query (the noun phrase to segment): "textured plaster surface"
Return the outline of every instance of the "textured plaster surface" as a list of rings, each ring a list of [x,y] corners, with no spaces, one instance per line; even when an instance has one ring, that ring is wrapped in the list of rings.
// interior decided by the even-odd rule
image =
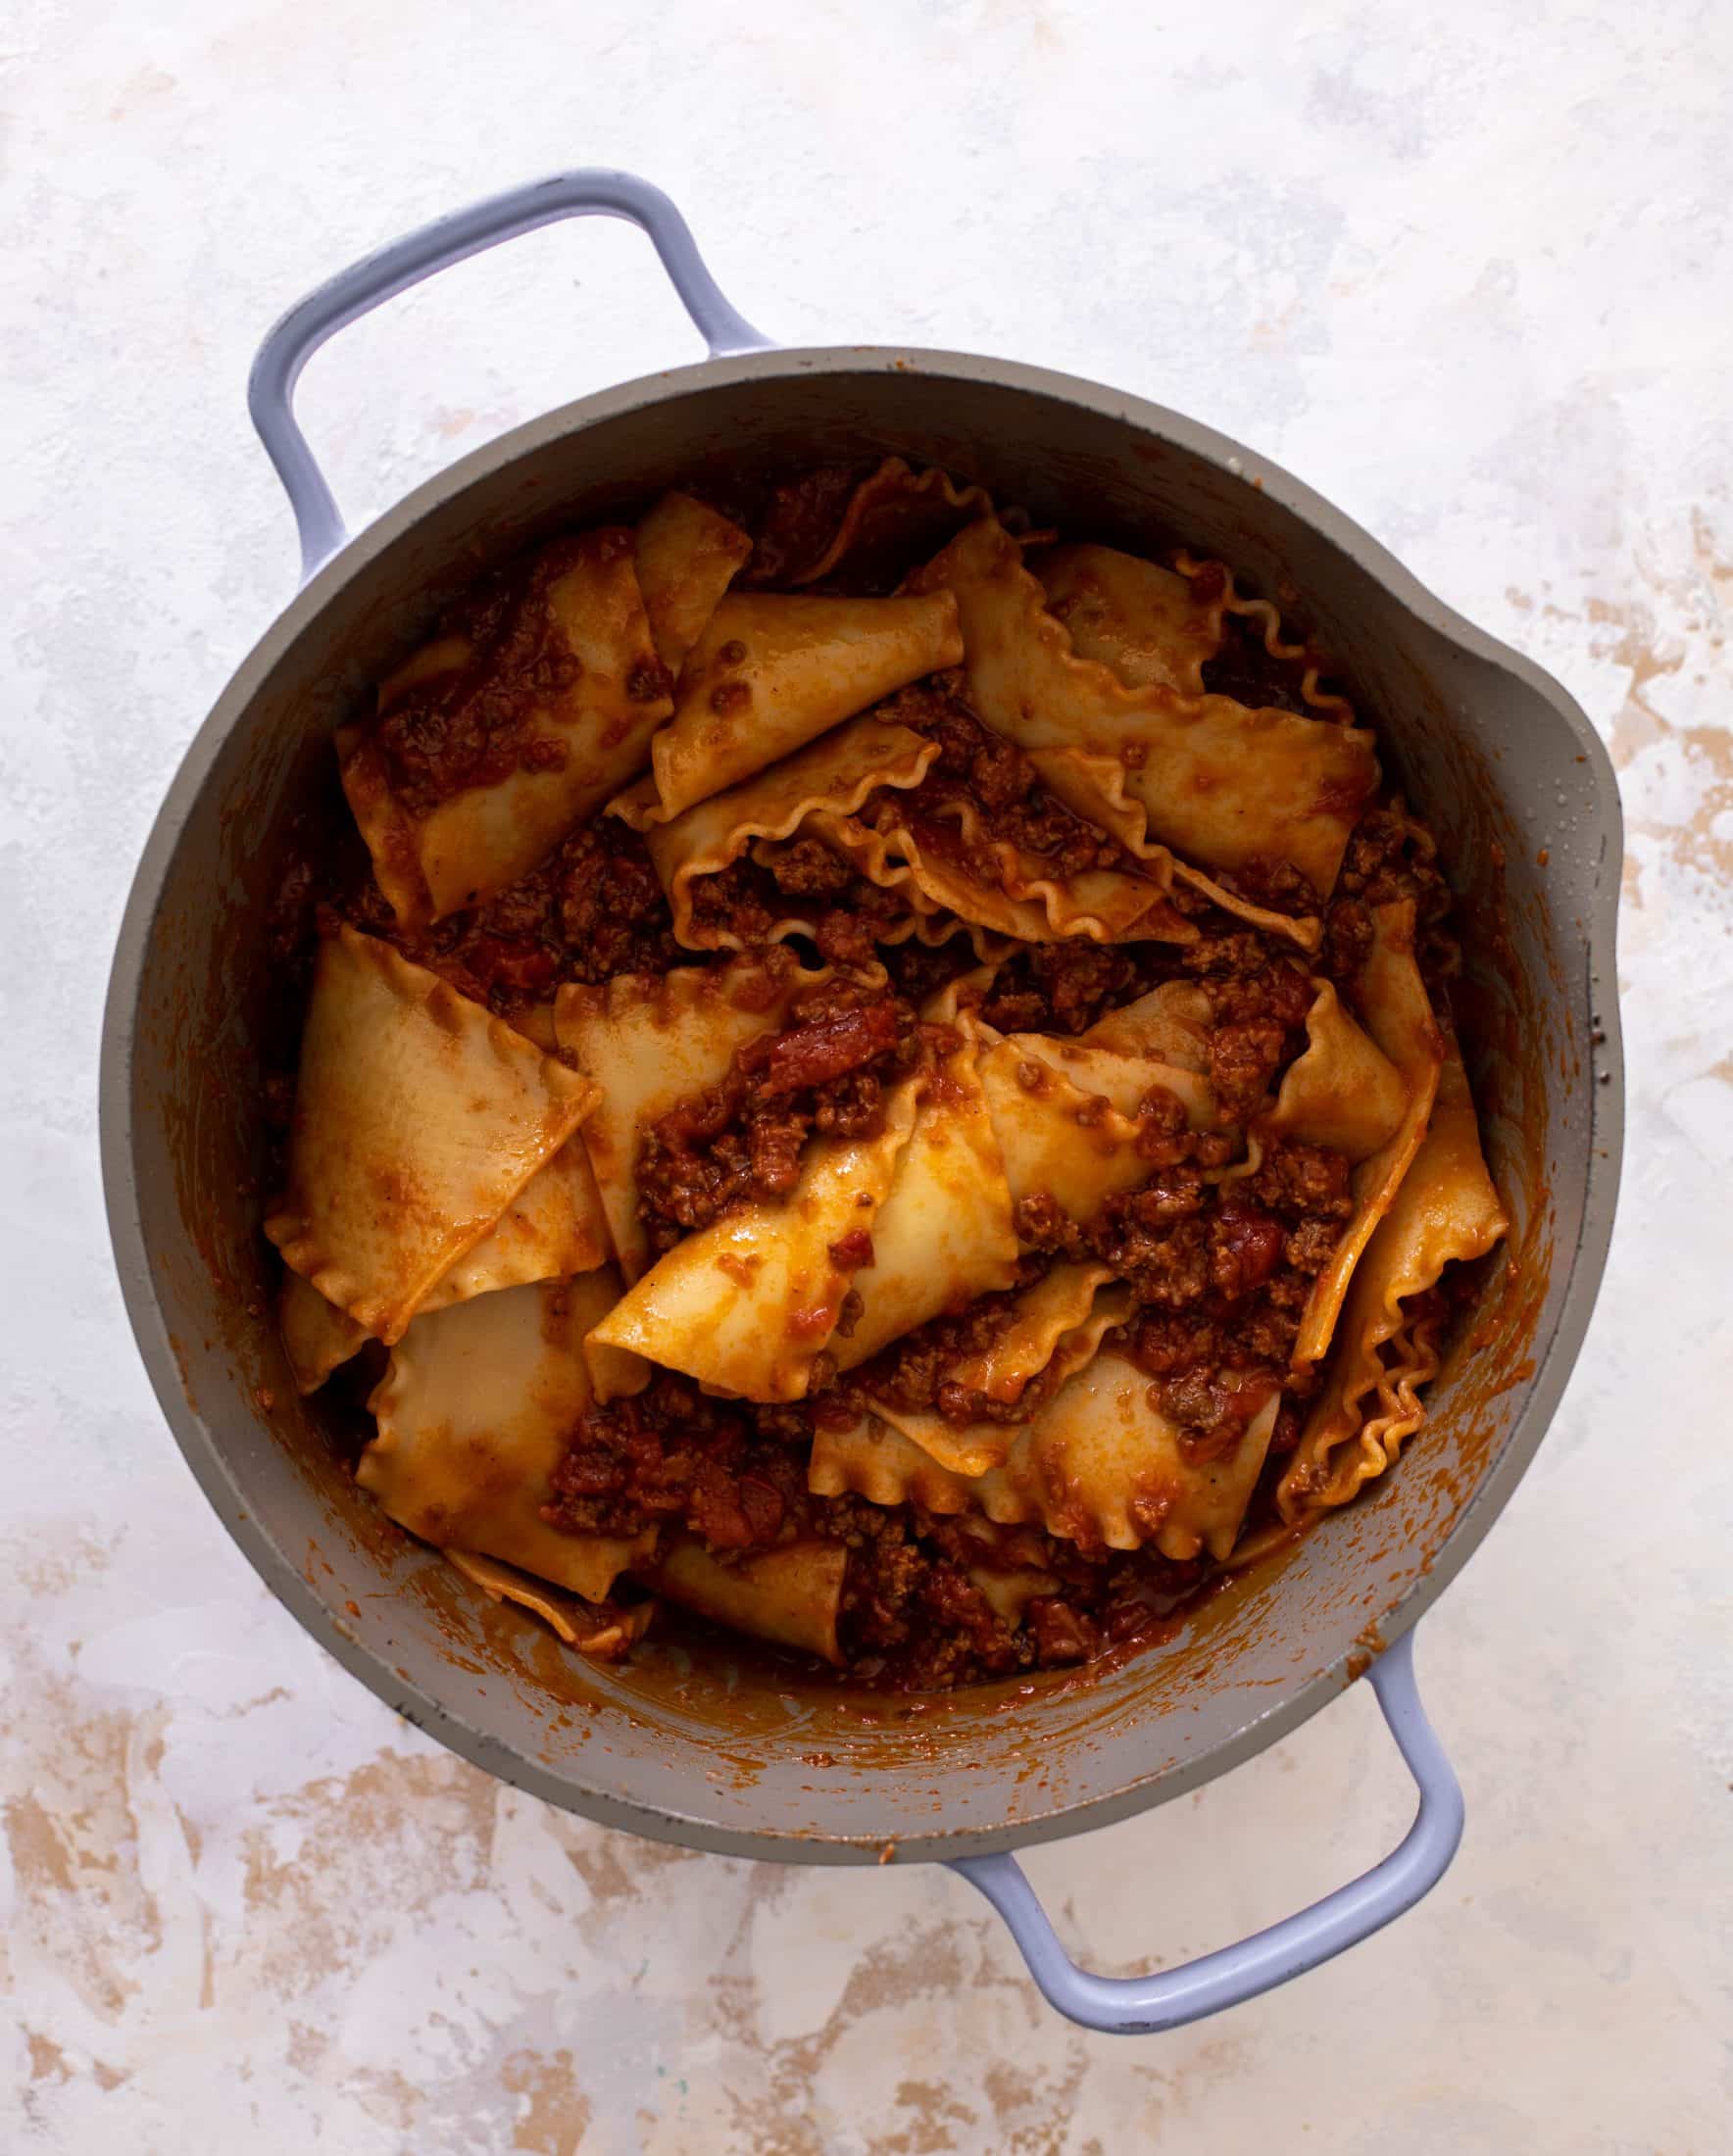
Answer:
[[[13,0],[0,20],[0,920],[4,1397],[0,1521],[0,2147],[64,2152],[795,2156],[1188,2149],[1703,2156],[1729,2146],[1730,1455],[1720,1412],[1733,1378],[1733,16],[1679,0],[1416,10],[1251,0],[1220,10],[951,0],[473,8]],[[524,175],[577,162],[636,167],[674,192],[740,308],[789,341],[932,342],[1065,367],[1192,411],[1296,469],[1394,547],[1445,598],[1559,673],[1613,747],[1630,821],[1621,952],[1631,1097],[1624,1199],[1600,1314],[1550,1439],[1499,1528],[1424,1629],[1420,1673],[1468,1792],[1468,1840],[1445,1886],[1376,1941],[1275,1996],[1168,2039],[1083,2036],[1042,2009],[982,1904],[930,1872],[800,1873],[655,1849],[557,1815],[438,1751],[335,1669],[267,1595],[204,1506],[148,1396],[110,1273],[95,1156],[94,1051],[109,949],[137,847],[192,728],[292,586],[292,533],[241,411],[245,365],[272,316],[328,270],[429,215]],[[693,349],[638,235],[611,224],[545,232],[406,299],[315,363],[301,405],[343,501],[361,518],[514,420]],[[1179,1959],[1276,1917],[1370,1861],[1402,1830],[1404,1781],[1362,1687],[1279,1747],[1198,1797],[1030,1860],[1067,1936],[1110,1971]]]

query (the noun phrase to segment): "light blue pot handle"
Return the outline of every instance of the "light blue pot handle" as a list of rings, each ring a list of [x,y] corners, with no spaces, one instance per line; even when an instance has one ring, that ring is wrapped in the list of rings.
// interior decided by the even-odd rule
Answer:
[[[681,213],[660,188],[623,171],[576,170],[512,189],[434,221],[386,246],[331,277],[285,314],[265,338],[250,373],[248,396],[251,416],[291,503],[300,534],[304,582],[343,543],[346,533],[334,498],[292,413],[293,390],[308,360],[333,333],[422,279],[504,240],[569,217],[598,215],[623,219],[640,226],[650,238],[673,288],[714,357],[769,347],[771,342],[745,320],[714,282]]]
[[[1421,1705],[1413,1673],[1411,1631],[1383,1653],[1368,1673],[1391,1732],[1415,1782],[1420,1801],[1414,1821],[1399,1847],[1366,1874],[1288,1919],[1234,1944],[1173,1969],[1141,1978],[1107,1979],[1082,1971],[1067,1956],[1016,1860],[1009,1853],[954,1860],[950,1866],[979,1889],[1004,1918],[1041,1992],[1063,2015],[1093,2031],[1133,2035],[1171,2030],[1254,1998],[1359,1943],[1412,1906],[1440,1881],[1460,1845],[1464,1814],[1460,1785]]]

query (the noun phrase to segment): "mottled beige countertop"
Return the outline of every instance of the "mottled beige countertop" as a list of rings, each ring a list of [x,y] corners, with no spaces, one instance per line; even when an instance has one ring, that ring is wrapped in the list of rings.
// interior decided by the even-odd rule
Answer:
[[[0,1761],[0,2145],[12,2156],[655,2152],[655,2156],[1327,2150],[1355,2156],[1709,2156],[1730,2146],[1730,1460],[1733,1253],[1733,15],[1681,0],[1429,11],[1251,0],[1213,11],[964,0],[480,8],[155,0],[124,10],[21,0],[0,27],[0,551],[7,601],[0,761],[6,1367],[0,1636],[8,1730]],[[1269,1998],[1168,2038],[1086,2037],[1042,2008],[985,1905],[943,1873],[781,1871],[654,1848],[547,1810],[436,1749],[324,1658],[260,1586],[196,1493],[146,1389],[110,1272],[95,1146],[94,1051],[109,950],[136,849],[192,728],[292,588],[291,528],[241,408],[249,354],[273,313],[329,270],[421,218],[520,177],[578,162],[639,168],[675,192],[741,309],[789,341],[917,342],[1018,356],[1120,384],[1222,425],[1337,499],[1453,605],[1559,673],[1612,744],[1630,821],[1621,951],[1630,1102],[1624,1197],[1600,1314],[1549,1439],[1499,1527],[1424,1628],[1420,1674],[1467,1790],[1467,1841],[1441,1890],[1371,1943]],[[355,329],[309,372],[302,412],[358,515],[521,416],[693,352],[638,235],[615,224],[538,234]],[[1373,1859],[1405,1823],[1405,1780],[1362,1686],[1266,1755],[1191,1799],[1030,1859],[1067,1936],[1108,1971],[1184,1957],[1271,1920]]]

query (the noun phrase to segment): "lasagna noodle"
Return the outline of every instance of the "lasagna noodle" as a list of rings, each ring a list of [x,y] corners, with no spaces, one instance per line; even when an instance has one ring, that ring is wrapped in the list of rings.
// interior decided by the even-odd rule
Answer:
[[[1194,698],[1205,694],[1203,667],[1221,651],[1228,577],[1215,564],[1212,597],[1200,595],[1191,579],[1134,555],[1095,544],[1064,544],[1035,550],[1027,559],[1045,593],[1048,612],[1065,626],[1077,657],[1107,666],[1130,690],[1158,688]]]
[[[598,1098],[596,1087],[388,945],[345,927],[321,945],[303,1039],[284,1199],[264,1223],[287,1265],[362,1326],[389,1344],[398,1338],[431,1287],[493,1230],[507,1207],[566,1144]]]
[[[1209,1068],[1209,1036],[1213,1020],[1211,995],[1199,983],[1175,980],[1164,983],[1129,1004],[1109,1011],[1077,1037],[1084,1046],[1132,1056],[1147,1056],[1202,1076]]]
[[[1389,1139],[1360,1159],[1353,1175],[1354,1212],[1327,1265],[1315,1280],[1303,1313],[1293,1354],[1296,1369],[1315,1365],[1327,1352],[1350,1282],[1372,1235],[1394,1201],[1423,1140],[1437,1091],[1444,1045],[1414,956],[1415,908],[1411,900],[1372,907],[1373,940],[1360,982],[1360,999],[1372,1042],[1400,1077],[1404,1097],[1401,1117]]]
[[[805,1396],[814,1359],[829,1344],[854,1273],[833,1252],[854,1230],[871,1234],[915,1122],[918,1072],[886,1090],[882,1129],[876,1137],[859,1140],[810,1138],[797,1183],[785,1203],[752,1202],[690,1234],[661,1257],[592,1330],[591,1340],[691,1376],[715,1392],[768,1404]]]
[[[821,554],[783,576],[785,581],[798,587],[846,574],[851,582],[870,588],[890,590],[908,569],[947,542],[963,524],[994,511],[990,496],[979,486],[958,487],[948,473],[934,466],[916,471],[902,458],[890,457],[854,488],[835,533]]]
[[[1065,1043],[1067,1064],[1058,1062],[1060,1045],[1049,1037],[1021,1035],[996,1041],[980,1057],[981,1082],[1003,1155],[1013,1200],[1050,1196],[1069,1218],[1080,1223],[1092,1220],[1109,1199],[1147,1181],[1152,1163],[1142,1150],[1135,1106],[1152,1084],[1161,1084],[1180,1098],[1195,1128],[1210,1128],[1215,1111],[1207,1084],[1195,1074],[1146,1061],[1134,1073],[1079,1060],[1077,1044]],[[1111,1083],[1128,1106],[1117,1105],[1098,1087]],[[1112,1057],[1112,1065],[1121,1066],[1129,1059]],[[1078,1079],[1095,1078],[1095,1089]]]
[[[1258,1128],[1341,1152],[1357,1165],[1381,1150],[1401,1129],[1409,1102],[1409,1088],[1401,1071],[1344,1007],[1333,982],[1318,979],[1307,1020],[1308,1047],[1287,1066],[1274,1106]]]
[[[956,1029],[956,1046],[941,1056],[930,1080],[922,1086],[909,1142],[897,1160],[891,1186],[872,1227],[872,1261],[853,1276],[852,1285],[862,1300],[852,1331],[830,1343],[839,1369],[849,1370],[948,1307],[1011,1286],[1018,1254],[1003,1157],[978,1074],[979,1041],[966,1019]],[[954,1000],[941,997],[945,1024],[955,1015]]]
[[[857,1494],[884,1506],[913,1499],[939,1513],[980,1512],[999,1525],[1040,1525],[1057,1538],[1087,1546],[1128,1550],[1152,1544],[1165,1557],[1184,1562],[1206,1551],[1219,1562],[1229,1555],[1263,1466],[1279,1408],[1279,1394],[1271,1391],[1229,1454],[1199,1464],[1188,1459],[1180,1432],[1151,1404],[1149,1376],[1121,1355],[1104,1349],[1060,1387],[1029,1423],[1017,1427],[1003,1462],[980,1475],[960,1474],[941,1465],[908,1438],[871,1415],[845,1431],[817,1428],[808,1485],[817,1495]]]
[[[990,518],[969,527],[913,580],[919,590],[951,590],[959,601],[970,703],[981,717],[1029,753],[1052,791],[1172,874],[1170,848],[1218,871],[1282,860],[1298,869],[1321,901],[1332,889],[1349,833],[1376,784],[1377,767],[1369,733],[1213,696],[1180,696],[1162,686],[1128,688],[1109,667],[1079,657],[1010,534]],[[1260,912],[1201,880],[1217,903],[1255,918]]]
[[[733,593],[721,600],[681,673],[671,719],[650,742],[653,789],[635,788],[612,806],[633,827],[644,831],[735,785],[915,680],[962,659],[956,605],[947,592],[883,599],[850,599]]]
[[[978,808],[966,800],[945,798],[927,807],[919,792],[882,800],[866,819],[818,808],[806,826],[878,887],[901,892],[917,907],[944,908],[994,933],[1029,943],[1048,943],[1079,935],[1100,942],[1151,939],[1196,941],[1197,929],[1178,912],[1159,883],[1144,875],[1098,867],[1059,874],[1050,859],[1007,841],[990,839]],[[983,855],[992,858],[996,874],[983,877],[975,864]]]
[[[602,1660],[621,1659],[645,1633],[655,1605],[648,1600],[626,1608],[593,1605],[577,1597],[558,1592],[531,1575],[474,1551],[449,1548],[443,1552],[450,1564],[496,1602],[509,1601],[531,1611],[550,1627],[564,1643]]]
[[[637,1168],[639,1147],[650,1126],[679,1102],[721,1083],[737,1050],[761,1033],[780,1029],[799,995],[830,978],[827,970],[804,971],[784,953],[774,960],[742,957],[715,967],[681,967],[665,974],[620,974],[602,986],[566,985],[559,993],[556,1021],[561,1045],[597,1086],[600,1100],[581,1133],[618,1259],[628,1282],[639,1279],[653,1255],[641,1214]]]
[[[619,1574],[650,1554],[655,1532],[634,1539],[564,1534],[539,1516],[571,1427],[591,1399],[581,1339],[619,1293],[618,1277],[604,1269],[569,1283],[546,1283],[509,1289],[417,1318],[393,1352],[387,1374],[369,1400],[379,1427],[357,1466],[357,1479],[398,1523],[429,1543],[496,1558],[593,1601],[603,1600]]]
[[[663,495],[635,527],[635,566],[650,630],[657,653],[671,679],[677,677],[689,652],[697,644],[723,595],[752,552],[752,540],[744,530],[692,496],[674,490]]]
[[[1111,1281],[1104,1267],[1061,1266],[1019,1299],[1009,1333],[983,1357],[959,1362],[948,1375],[951,1381],[972,1386],[971,1369],[979,1362],[990,1379],[1017,1389],[997,1395],[1008,1404],[1027,1406],[1023,1421],[1034,1420],[1044,1401],[1093,1359],[1107,1331],[1127,1321],[1132,1307],[1129,1290]],[[990,1417],[960,1425],[934,1410],[909,1411],[875,1397],[872,1408],[883,1422],[916,1444],[943,1468],[967,1476],[980,1476],[1004,1464],[1017,1437],[1018,1423]],[[1059,1273],[1085,1277],[1055,1282]]]
[[[417,1314],[512,1286],[587,1272],[609,1261],[611,1246],[601,1200],[580,1135],[568,1142],[524,1187],[491,1231],[433,1284],[419,1305]],[[282,1336],[299,1392],[314,1392],[371,1337],[364,1326],[329,1302],[298,1273],[285,1271],[280,1309]]]
[[[1032,1380],[1050,1368],[1061,1341],[1087,1324],[1096,1308],[1098,1293],[1114,1278],[1110,1268],[1091,1262],[1060,1260],[1039,1280],[1016,1296],[1006,1326],[985,1348],[960,1359],[949,1374],[950,1380],[1002,1405],[1014,1404],[1022,1397]]]
[[[1430,1123],[1413,1162],[1361,1259],[1342,1316],[1340,1346],[1276,1495],[1283,1518],[1291,1522],[1311,1511],[1348,1502],[1364,1483],[1385,1471],[1425,1417],[1419,1390],[1439,1368],[1435,1327],[1410,1317],[1404,1302],[1435,1286],[1448,1263],[1482,1258],[1508,1231],[1509,1221],[1484,1162],[1473,1103],[1455,1039],[1448,1041]]]
[[[668,899],[676,940],[690,949],[739,948],[739,939],[723,928],[694,923],[693,886],[734,864],[756,840],[781,841],[799,833],[808,818],[820,812],[849,818],[878,787],[901,789],[917,785],[940,750],[906,727],[863,714],[740,784],[700,803],[667,823],[647,828],[647,848]],[[789,917],[770,928],[769,941],[814,931],[812,904],[791,897]],[[652,799],[654,780],[634,795],[645,806]]]
[[[1253,627],[1263,650],[1274,661],[1302,667],[1300,693],[1303,701],[1323,714],[1352,723],[1355,714],[1349,699],[1320,687],[1320,667],[1306,642],[1285,638],[1280,611],[1271,601],[1240,594],[1233,577],[1223,564],[1202,563],[1182,551],[1175,556],[1175,567],[1184,577],[1195,577],[1202,569],[1212,568],[1224,577],[1222,614],[1239,617]]]
[[[536,560],[517,609],[539,609],[543,635],[503,634],[486,650],[448,636],[412,661],[379,689],[379,713],[386,716],[411,695],[443,697],[446,721],[486,724],[493,711],[532,706],[531,736],[542,757],[495,781],[454,792],[423,814],[413,813],[392,790],[387,763],[371,728],[340,727],[337,741],[343,788],[372,858],[377,879],[402,927],[413,930],[495,896],[531,869],[573,825],[600,808],[643,763],[651,737],[672,710],[634,566],[632,533],[606,527],[553,543]]]
[[[848,1555],[840,1543],[813,1540],[789,1543],[724,1563],[692,1538],[674,1540],[658,1564],[643,1571],[646,1581],[668,1598],[713,1621],[761,1640],[817,1655],[835,1665],[843,1661],[836,1632]]]

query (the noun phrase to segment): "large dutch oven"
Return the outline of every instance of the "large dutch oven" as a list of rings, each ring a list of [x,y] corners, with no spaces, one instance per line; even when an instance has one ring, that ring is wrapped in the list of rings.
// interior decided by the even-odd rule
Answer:
[[[300,523],[306,585],[241,667],[190,747],[147,842],[118,942],[102,1048],[102,1146],[111,1229],[130,1319],[163,1409],[198,1481],[235,1541],[301,1624],[388,1704],[482,1768],[592,1820],[711,1851],[812,1863],[945,1860],[1000,1908],[1049,2000],[1087,2026],[1125,2033],[1172,2027],[1252,1995],[1342,1950],[1411,1905],[1443,1875],[1461,1832],[1461,1796],[1414,1691],[1411,1630],[1494,1522],[1545,1432],[1583,1337],[1605,1260],[1619,1170],[1621,1068],[1612,956],[1621,825],[1611,765],[1582,711],[1550,677],[1443,608],[1360,528],[1284,472],[1214,431],[1110,388],[1016,364],[921,350],[772,348],[721,297],[668,198],[629,174],[582,171],[510,193],[422,230],[334,278],[280,321],[259,355],[250,402]],[[1004,1686],[916,1704],[855,1695],[726,1646],[669,1642],[618,1671],[564,1654],[529,1617],[484,1604],[434,1554],[389,1529],[342,1470],[312,1404],[298,1400],[269,1321],[272,1259],[260,1234],[258,1074],[264,916],[293,816],[328,764],[331,730],[476,573],[561,525],[622,514],[663,487],[724,470],[895,454],[941,465],[1050,520],[1133,549],[1183,539],[1269,592],[1296,592],[1440,837],[1464,908],[1461,1016],[1492,1169],[1514,1222],[1499,1272],[1434,1386],[1424,1443],[1358,1501],[1200,1607],[1172,1646],[1039,1684],[1008,1711]],[[517,232],[583,213],[624,217],[644,228],[711,353],[706,362],[582,399],[477,451],[351,540],[289,410],[303,363],[333,330],[433,271]],[[1121,1818],[1198,1788],[1294,1729],[1365,1671],[1420,1791],[1408,1838],[1369,1874],[1280,1925],[1183,1968],[1122,1982],[1087,1976],[1066,1959],[1011,1851]]]

